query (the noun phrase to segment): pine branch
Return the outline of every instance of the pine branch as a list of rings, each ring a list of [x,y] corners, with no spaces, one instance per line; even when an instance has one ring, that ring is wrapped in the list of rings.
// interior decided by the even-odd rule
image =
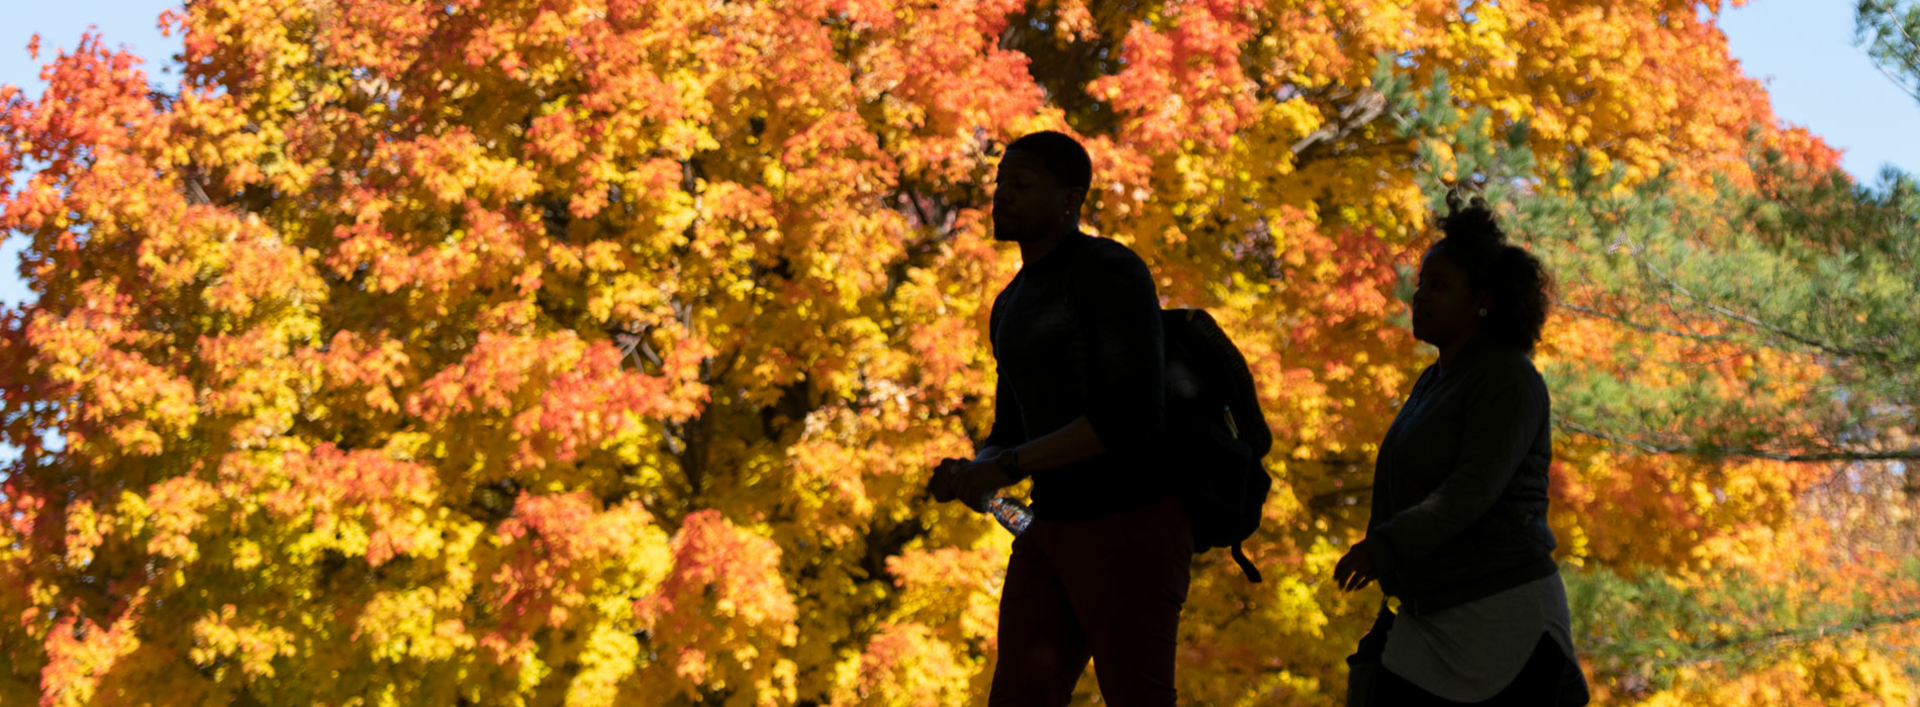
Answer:
[[[1838,450],[1803,453],[1781,452],[1752,447],[1696,444],[1657,443],[1625,437],[1569,420],[1556,412],[1553,416],[1555,424],[1564,430],[1592,437],[1616,444],[1631,447],[1650,454],[1684,455],[1723,458],[1751,458],[1798,463],[1866,461],[1905,461],[1920,460],[1920,448],[1885,450]]]
[[[1642,248],[1637,246],[1633,248],[1635,261],[1672,290],[1678,292],[1707,310],[1726,318],[1766,331],[1808,347],[1842,358],[1862,358],[1871,359],[1894,365],[1920,365],[1920,358],[1901,357],[1882,351],[1854,349],[1826,342],[1809,335],[1802,334],[1717,304],[1700,295],[1696,294],[1666,274],[1641,255]]]
[[[1920,609],[1890,615],[1869,614],[1864,620],[1852,623],[1823,625],[1793,629],[1782,629],[1756,634],[1692,643],[1690,647],[1702,650],[1718,650],[1755,644],[1772,645],[1783,643],[1798,643],[1843,633],[1857,632],[1910,623],[1920,619]]]
[[[1713,335],[1679,331],[1642,323],[1587,307],[1562,302],[1556,304],[1559,308],[1611,321],[1640,331],[1699,341],[1725,341],[1730,338],[1723,335]]]
[[[1920,44],[1913,35],[1907,32],[1901,17],[1896,14],[1893,3],[1880,4],[1879,10],[1886,15],[1887,24],[1879,28],[1875,40],[1875,44],[1881,44],[1886,33],[1886,27],[1891,27],[1900,34],[1910,52]],[[1887,68],[1881,59],[1869,52],[1875,67],[1892,82],[1920,102],[1920,82],[1904,81]],[[1902,53],[1889,51],[1895,55],[1909,72],[1920,74],[1920,66],[1913,58]]]
[[[1887,68],[1884,62],[1876,58],[1870,57],[1872,63],[1877,70],[1893,84],[1915,100],[1920,102],[1920,84],[1910,85]]]
[[[1885,629],[1906,627],[1920,618],[1920,610],[1889,615],[1869,615],[1865,620],[1852,623],[1814,626],[1794,629],[1782,629],[1756,634],[1683,644],[1687,648],[1703,652],[1726,652],[1732,649],[1742,649],[1742,654],[1750,654],[1760,649],[1766,649],[1781,645],[1802,644],[1844,634],[1865,633]],[[1725,657],[1713,656],[1689,660],[1677,659],[1669,664],[1678,668],[1725,662]]]

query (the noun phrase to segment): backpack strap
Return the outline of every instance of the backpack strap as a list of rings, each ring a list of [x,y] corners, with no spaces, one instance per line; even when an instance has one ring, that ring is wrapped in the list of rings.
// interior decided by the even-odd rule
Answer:
[[[1262,577],[1258,570],[1244,553],[1241,542],[1235,542],[1231,548],[1231,555],[1251,583],[1262,583]]]

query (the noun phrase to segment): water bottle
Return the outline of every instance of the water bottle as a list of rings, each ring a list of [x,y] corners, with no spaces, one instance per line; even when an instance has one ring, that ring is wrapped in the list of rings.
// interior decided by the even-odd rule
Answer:
[[[1014,535],[1019,536],[1028,528],[1033,518],[1033,514],[1026,505],[1013,496],[1003,494],[996,490],[987,492],[983,497],[983,504],[1001,525]]]

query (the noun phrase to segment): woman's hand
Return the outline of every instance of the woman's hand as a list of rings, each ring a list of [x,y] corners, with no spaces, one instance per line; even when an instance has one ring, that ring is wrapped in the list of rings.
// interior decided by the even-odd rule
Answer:
[[[1343,591],[1355,591],[1363,588],[1376,579],[1370,553],[1363,541],[1351,548],[1338,562],[1334,571],[1334,578]]]

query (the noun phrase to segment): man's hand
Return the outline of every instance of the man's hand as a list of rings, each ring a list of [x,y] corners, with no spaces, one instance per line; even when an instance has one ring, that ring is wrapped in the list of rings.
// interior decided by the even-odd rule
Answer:
[[[1334,579],[1343,591],[1355,591],[1361,589],[1376,579],[1370,553],[1364,542],[1355,545],[1339,560],[1334,571]]]
[[[952,501],[959,497],[959,491],[955,471],[961,466],[971,463],[970,460],[959,458],[948,458],[942,460],[936,467],[927,484],[927,490],[934,500],[941,503]]]
[[[936,468],[927,485],[928,492],[938,503],[959,500],[975,511],[986,512],[982,500],[985,495],[1014,483],[1003,468],[992,461],[980,461],[961,459],[944,459]]]
[[[1015,482],[1000,465],[992,461],[970,461],[961,465],[954,471],[955,483],[959,499],[969,507],[977,512],[987,512],[983,502],[989,493],[1011,485]]]

